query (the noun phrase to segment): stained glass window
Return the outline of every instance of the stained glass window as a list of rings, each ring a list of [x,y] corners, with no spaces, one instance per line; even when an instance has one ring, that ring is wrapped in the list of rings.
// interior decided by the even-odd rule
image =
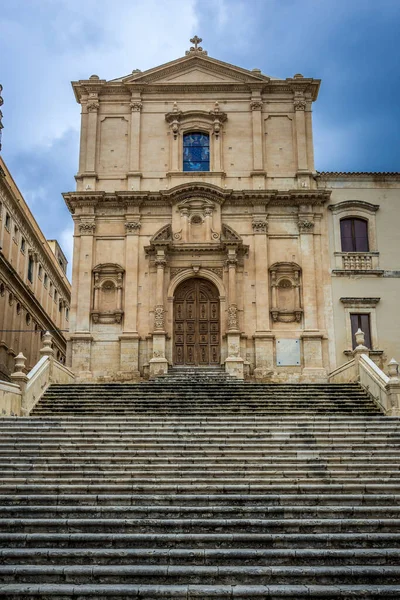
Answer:
[[[210,171],[209,150],[209,136],[206,134],[198,132],[191,132],[183,136],[183,171]]]

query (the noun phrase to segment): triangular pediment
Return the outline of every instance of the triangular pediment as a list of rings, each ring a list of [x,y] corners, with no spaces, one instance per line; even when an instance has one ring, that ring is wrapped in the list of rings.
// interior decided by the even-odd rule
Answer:
[[[201,54],[192,54],[143,72],[136,71],[128,76],[115,80],[125,84],[176,84],[187,83],[191,84],[218,83],[265,83],[269,81],[269,78],[258,71],[255,72],[232,65]]]

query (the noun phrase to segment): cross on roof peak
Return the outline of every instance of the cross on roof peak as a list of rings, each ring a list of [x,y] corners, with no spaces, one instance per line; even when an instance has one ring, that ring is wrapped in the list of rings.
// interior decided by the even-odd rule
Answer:
[[[202,38],[201,38],[196,35],[194,37],[190,39],[190,42],[195,45],[190,47],[190,50],[186,51],[186,55],[193,53],[197,53],[205,55],[207,55],[207,51],[203,50],[203,48],[199,45],[202,41]]]
[[[194,37],[190,39],[190,42],[195,45],[195,49],[197,49],[198,43],[199,45],[202,41],[202,38],[199,38],[196,34]]]

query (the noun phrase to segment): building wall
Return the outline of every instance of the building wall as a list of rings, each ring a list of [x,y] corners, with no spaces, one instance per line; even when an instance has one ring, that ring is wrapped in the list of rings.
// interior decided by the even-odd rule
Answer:
[[[221,308],[221,364],[241,364],[254,378],[270,381],[325,381],[328,372],[347,359],[351,344],[346,326],[352,308],[348,298],[358,297],[357,310],[366,311],[368,297],[374,312],[375,360],[380,361],[396,350],[396,326],[391,328],[397,279],[393,245],[398,242],[395,226],[398,178],[388,181],[368,176],[357,179],[314,172],[311,108],[317,97],[320,81],[298,75],[284,80],[271,79],[257,70],[249,71],[206,57],[203,51],[191,50],[185,57],[159,67],[108,82],[95,75],[73,84],[75,95],[82,108],[81,141],[77,191],[63,194],[75,222],[73,293],[71,304],[71,359],[73,369],[82,380],[109,378],[122,381],[136,378],[152,364],[172,364],[174,340],[173,313],[175,287],[185,279],[199,276],[211,280],[219,289]],[[369,232],[376,246],[368,257],[369,273],[350,272],[342,267],[351,260],[340,252],[337,229],[342,211],[333,207],[346,201],[358,202],[376,224]],[[206,172],[183,172],[183,135],[192,130],[210,135],[210,170]],[[101,307],[105,286],[114,304]],[[192,218],[201,219],[195,228]]]
[[[399,249],[400,239],[399,226],[400,174],[333,174],[326,173],[319,178],[319,185],[333,190],[330,202],[337,210],[329,210],[330,261],[332,270],[332,287],[336,344],[336,358],[338,366],[348,360],[351,348],[350,329],[350,312],[370,314],[372,357],[383,368],[393,356],[398,357],[400,353],[400,320],[398,310],[398,300],[400,296],[400,272]],[[369,253],[360,253],[360,256],[370,257],[370,264],[356,266],[352,269],[344,268],[340,244],[339,227],[340,218],[352,216],[368,220]]]
[[[27,360],[26,366],[29,370],[40,359],[41,334],[51,329],[54,337],[55,355],[63,363],[66,355],[66,331],[69,327],[70,285],[54,254],[51,250],[2,159],[0,158],[0,328],[0,377],[7,379],[14,370],[14,356],[22,351]]]

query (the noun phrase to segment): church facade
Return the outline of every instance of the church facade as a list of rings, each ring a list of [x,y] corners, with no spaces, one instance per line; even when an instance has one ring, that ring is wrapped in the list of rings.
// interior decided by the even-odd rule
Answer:
[[[63,194],[75,224],[69,352],[68,361],[80,381],[133,381],[141,376],[163,374],[170,366],[199,367],[225,366],[226,371],[239,378],[250,377],[260,381],[326,381],[328,373],[346,359],[353,343],[355,324],[370,328],[371,345],[377,345],[377,284],[386,273],[379,261],[376,227],[379,204],[372,189],[396,201],[400,180],[397,174],[379,181],[368,176],[348,178],[342,174],[317,174],[314,165],[311,108],[318,95],[320,81],[298,74],[284,80],[267,77],[258,69],[246,70],[209,57],[195,37],[184,57],[155,68],[110,81],[95,76],[72,83],[75,95],[82,108],[80,155],[76,191]],[[393,265],[387,288],[391,294],[399,288]],[[377,360],[385,354],[375,347]],[[365,291],[373,281],[374,294]]]

